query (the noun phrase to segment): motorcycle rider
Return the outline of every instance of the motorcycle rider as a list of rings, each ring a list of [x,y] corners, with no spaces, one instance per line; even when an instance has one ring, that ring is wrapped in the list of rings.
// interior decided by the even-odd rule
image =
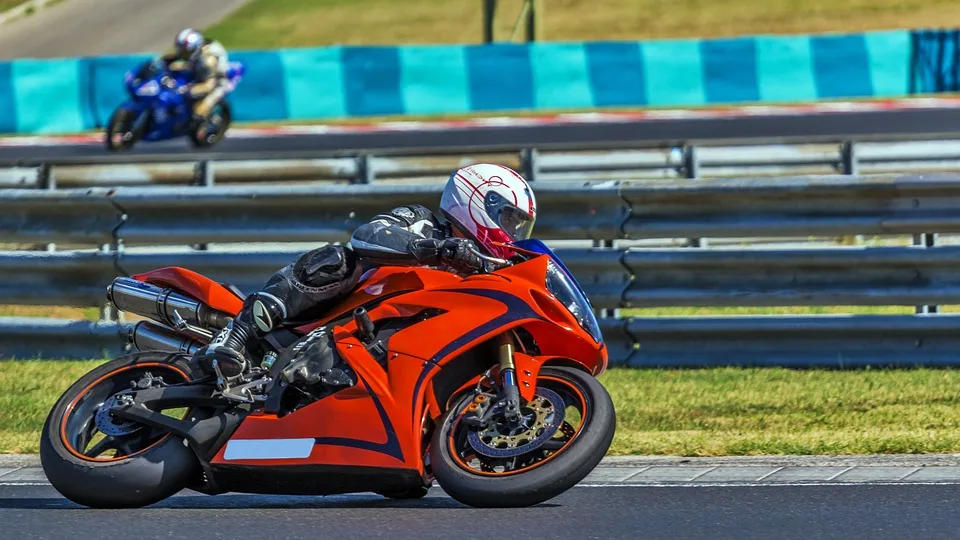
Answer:
[[[227,51],[218,41],[207,38],[195,29],[187,28],[178,33],[174,41],[174,53],[163,56],[162,60],[170,71],[184,71],[192,74],[192,82],[181,92],[188,93],[193,103],[193,118],[195,123],[200,124],[206,121],[212,109],[224,96],[227,90],[227,79],[226,75],[229,65]]]
[[[530,186],[518,173],[507,167],[491,164],[478,164],[458,169],[451,174],[443,190],[439,216],[420,204],[405,205],[376,216],[353,233],[349,247],[332,244],[302,254],[297,260],[275,273],[261,290],[247,297],[242,309],[233,321],[196,354],[199,360],[217,366],[227,385],[249,369],[247,346],[272,330],[284,319],[293,319],[307,311],[319,312],[329,308],[352,292],[366,270],[379,266],[426,266],[439,267],[464,275],[478,272],[485,264],[472,250],[503,258],[508,258],[512,252],[496,244],[530,238],[536,215],[536,202]],[[304,381],[308,384],[323,383],[327,387],[350,386],[357,382],[346,364],[336,359],[329,334],[324,332],[298,353],[280,375],[289,383]]]

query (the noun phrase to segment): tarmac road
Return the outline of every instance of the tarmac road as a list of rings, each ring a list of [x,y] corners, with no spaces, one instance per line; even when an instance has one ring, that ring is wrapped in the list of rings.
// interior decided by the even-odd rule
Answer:
[[[145,510],[86,510],[63,499],[49,486],[5,486],[0,489],[0,536],[11,539],[58,539],[116,537],[143,540],[157,538],[205,539],[315,539],[319,538],[356,539],[384,538],[395,539],[577,539],[732,539],[773,538],[781,540],[842,539],[954,539],[958,537],[960,484],[941,485],[753,486],[660,487],[633,485],[609,485],[602,487],[576,487],[556,499],[529,509],[482,510],[464,507],[435,488],[427,498],[417,501],[389,501],[373,494],[329,497],[290,497],[229,494],[212,497],[185,493]]]
[[[455,153],[478,147],[514,148],[523,146],[545,148],[571,145],[600,148],[625,147],[635,148],[690,144],[719,144],[837,141],[849,138],[859,141],[882,139],[960,139],[960,106],[937,106],[929,108],[862,110],[803,115],[761,114],[732,115],[728,117],[691,116],[667,119],[643,118],[609,122],[568,122],[474,126],[463,128],[422,124],[415,131],[370,129],[357,131],[325,130],[322,126],[294,128],[292,133],[284,133],[283,129],[264,134],[256,130],[234,130],[210,152],[200,154],[191,149],[185,139],[140,144],[130,152],[111,154],[105,150],[100,135],[86,137],[80,142],[45,139],[41,145],[27,138],[28,143],[11,145],[16,139],[0,140],[0,164],[54,162],[128,162],[181,160],[201,157],[211,159],[314,156],[318,152],[386,149],[432,151],[442,148]]]
[[[0,456],[0,539],[89,539],[105,536],[137,540],[160,538],[197,539],[303,539],[334,538],[341,540],[377,538],[430,540],[567,539],[738,539],[816,540],[955,539],[960,521],[960,454],[890,456],[773,456],[710,458],[634,457],[608,458],[578,486],[538,507],[518,509],[473,509],[456,502],[436,486],[424,500],[394,501],[370,494],[323,497],[303,497],[230,494],[207,496],[187,491],[149,508],[132,510],[91,510],[63,499],[47,482],[36,456]]]
[[[159,53],[171,47],[175,33],[186,27],[202,28],[216,22],[249,0],[65,0],[61,3],[43,8],[31,15],[7,22],[0,27],[0,59],[68,57],[131,53]]]

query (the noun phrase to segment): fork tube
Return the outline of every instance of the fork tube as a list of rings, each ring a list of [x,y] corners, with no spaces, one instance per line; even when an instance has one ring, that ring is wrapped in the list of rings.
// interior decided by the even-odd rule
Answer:
[[[519,390],[515,373],[514,352],[514,346],[513,341],[509,333],[503,333],[498,337],[499,349],[499,362],[501,379],[503,386],[503,396],[506,402],[505,416],[512,422],[516,422],[519,418]]]

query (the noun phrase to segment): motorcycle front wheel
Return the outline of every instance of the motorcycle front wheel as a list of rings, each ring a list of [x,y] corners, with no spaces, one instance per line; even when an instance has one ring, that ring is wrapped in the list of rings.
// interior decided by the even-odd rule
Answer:
[[[153,428],[114,417],[107,412],[119,392],[148,376],[153,378],[162,377],[166,384],[185,383],[203,376],[180,355],[160,352],[140,352],[116,359],[99,366],[76,381],[59,399],[49,414],[42,431],[40,449],[41,464],[45,474],[55,489],[70,501],[93,508],[129,508],[146,506],[160,501],[182,490],[198,473],[198,463],[193,451],[184,445],[183,439]],[[180,418],[188,414],[199,416],[196,412],[188,410],[162,411]]]
[[[541,503],[565,492],[583,479],[599,464],[612,442],[616,424],[615,411],[611,398],[600,382],[584,371],[565,367],[545,367],[539,373],[535,398],[521,407],[522,425],[510,426],[504,418],[495,418],[484,428],[469,427],[462,421],[475,396],[471,393],[462,398],[452,407],[434,433],[429,454],[435,479],[449,495],[462,503],[476,507],[523,507]]]
[[[106,148],[110,151],[124,151],[132,149],[135,144],[139,141],[141,135],[134,132],[133,128],[136,118],[133,112],[123,108],[118,108],[111,117],[108,123],[105,135],[105,142]]]

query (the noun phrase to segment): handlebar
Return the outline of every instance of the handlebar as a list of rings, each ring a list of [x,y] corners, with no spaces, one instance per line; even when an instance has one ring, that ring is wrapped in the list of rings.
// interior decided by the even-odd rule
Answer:
[[[480,259],[485,262],[490,263],[499,267],[511,266],[512,264],[510,261],[503,259],[485,255],[478,250],[474,246],[469,246],[468,250]]]

